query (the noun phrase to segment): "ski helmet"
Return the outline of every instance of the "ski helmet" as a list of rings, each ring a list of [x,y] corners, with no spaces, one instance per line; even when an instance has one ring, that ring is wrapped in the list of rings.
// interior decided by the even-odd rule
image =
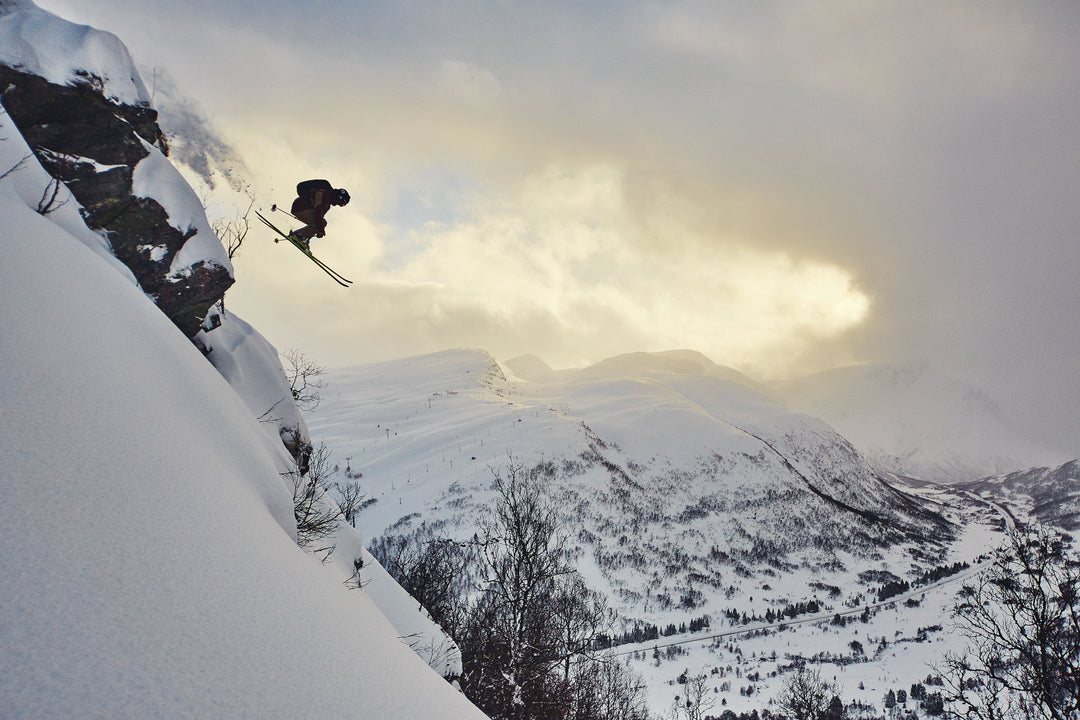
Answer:
[[[345,206],[350,200],[350,194],[343,188],[335,190],[334,204],[341,206]]]

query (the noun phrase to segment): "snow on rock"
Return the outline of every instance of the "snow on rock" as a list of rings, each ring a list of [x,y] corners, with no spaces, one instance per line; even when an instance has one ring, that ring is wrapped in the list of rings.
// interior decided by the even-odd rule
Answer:
[[[252,411],[124,273],[86,246],[82,231],[68,232],[63,216],[36,214],[18,185],[31,174],[19,172],[0,180],[0,245],[4,252],[0,271],[0,349],[4,370],[0,392],[0,465],[5,499],[0,505],[0,667],[0,717],[224,717],[483,718],[477,710],[409,650],[366,593],[345,588],[340,573],[299,549],[294,542],[291,497],[279,475],[290,463],[274,429],[253,419]]]
[[[224,248],[210,226],[198,196],[179,172],[157,147],[144,143],[148,154],[134,168],[132,182],[132,192],[135,197],[151,198],[159,203],[167,213],[169,224],[184,234],[195,232],[174,256],[169,269],[169,277],[174,278],[190,274],[192,267],[201,262],[208,262],[232,270],[232,265]]]
[[[0,111],[0,137],[5,139],[0,144],[0,174],[8,173],[7,191],[17,195],[24,205],[35,208],[45,193],[53,179],[34,158],[31,150],[19,133],[8,114]],[[78,240],[128,278],[134,285],[135,279],[130,270],[111,253],[106,239],[86,226],[79,212],[79,204],[66,187],[61,187],[56,209],[48,215],[49,219]]]
[[[69,22],[41,9],[30,0],[1,0],[0,5],[0,62],[60,85],[87,81],[91,75],[97,78],[107,99],[129,105],[148,104],[150,99],[147,89],[139,77],[127,49],[114,34]]]
[[[208,358],[247,405],[253,417],[275,428],[280,436],[297,433],[305,442],[308,437],[307,425],[293,399],[290,387],[285,376],[276,348],[251,326],[233,313],[221,315],[221,325],[212,331],[200,333],[197,339],[208,352]]]
[[[208,223],[197,196],[166,158],[167,144],[127,50],[114,35],[69,22],[44,11],[27,0],[4,4],[0,16],[0,104],[40,164],[57,181],[63,181],[81,205],[85,225],[106,235],[112,253],[129,267],[140,285],[187,337],[196,335],[211,306],[219,300],[233,281],[230,259]]]

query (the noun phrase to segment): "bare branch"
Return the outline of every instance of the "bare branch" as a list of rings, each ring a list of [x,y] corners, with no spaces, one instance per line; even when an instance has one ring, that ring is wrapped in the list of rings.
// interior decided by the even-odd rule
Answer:
[[[325,380],[321,379],[325,369],[298,349],[290,349],[282,352],[281,356],[286,377],[290,384],[290,388],[298,407],[303,411],[314,410],[322,400],[319,391],[326,387]]]
[[[20,159],[20,160],[7,170],[0,174],[0,181],[20,169],[33,155],[29,154]]]

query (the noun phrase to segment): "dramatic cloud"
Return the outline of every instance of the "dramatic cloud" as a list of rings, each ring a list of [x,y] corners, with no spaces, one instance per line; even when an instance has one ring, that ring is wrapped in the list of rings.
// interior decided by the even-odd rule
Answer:
[[[1080,454],[1080,283],[1080,208],[1073,197],[1080,181],[1079,5],[1064,3],[930,2],[826,3],[632,3],[400,2],[378,7],[368,4],[192,1],[181,14],[163,0],[40,0],[44,7],[118,33],[145,66],[166,71],[203,109],[195,117],[164,106],[175,128],[190,127],[206,115],[212,139],[185,161],[209,166],[225,147],[239,152],[260,204],[288,204],[296,180],[321,176],[350,189],[354,203],[333,213],[318,252],[358,284],[344,292],[271,243],[245,244],[230,305],[284,347],[300,346],[328,363],[360,362],[458,345],[480,346],[502,356],[532,351],[556,365],[592,361],[623,351],[691,347],[721,362],[764,376],[801,373],[855,361],[922,361],[989,387],[1019,424]]]

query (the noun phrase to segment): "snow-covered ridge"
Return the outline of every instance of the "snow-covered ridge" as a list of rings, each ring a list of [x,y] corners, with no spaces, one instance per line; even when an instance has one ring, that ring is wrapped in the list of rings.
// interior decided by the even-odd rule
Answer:
[[[312,433],[363,474],[372,503],[357,521],[369,536],[433,531],[470,538],[489,499],[492,475],[512,462],[549,467],[548,490],[564,512],[565,526],[578,546],[579,565],[627,618],[658,619],[685,598],[686,612],[719,612],[737,587],[749,587],[758,572],[800,568],[843,574],[854,568],[853,557],[884,558],[913,543],[929,553],[952,532],[939,516],[884,484],[846,441],[817,419],[791,413],[772,398],[687,357],[639,354],[617,358],[577,372],[540,373],[542,380],[524,381],[483,351],[459,350],[331,372],[322,403],[309,420]],[[787,587],[782,576],[769,581],[776,587]]]
[[[0,62],[32,74],[38,75],[55,84],[100,83],[105,98],[124,104],[150,104],[149,92],[136,72],[128,50],[114,34],[64,20],[40,8],[31,0],[3,0],[0,4]]]
[[[991,501],[1003,504],[1018,516],[1032,518],[1042,523],[1057,526],[1073,532],[1080,530],[1080,460],[1074,460],[1054,468],[1032,468],[960,484],[956,488],[975,493]]]

